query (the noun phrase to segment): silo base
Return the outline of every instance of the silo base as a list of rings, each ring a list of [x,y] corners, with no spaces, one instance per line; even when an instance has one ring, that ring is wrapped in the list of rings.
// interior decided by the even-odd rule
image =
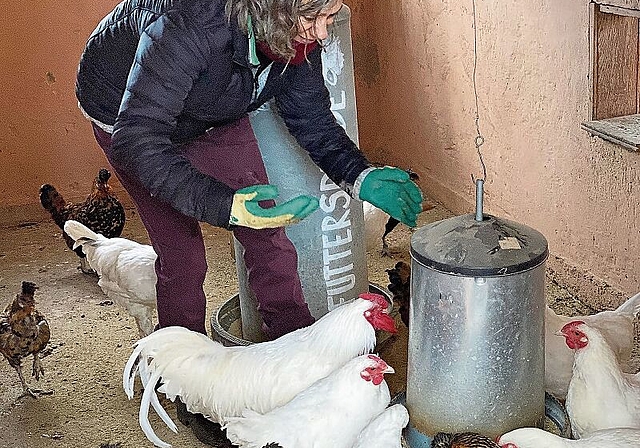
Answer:
[[[561,403],[551,395],[546,393],[545,396],[545,414],[544,429],[564,438],[571,438],[571,429],[569,419],[565,409]],[[432,438],[422,433],[413,427],[410,420],[408,425],[403,432],[403,440],[404,446],[411,448],[430,448],[431,444]],[[404,393],[400,393],[393,398],[391,405],[396,404],[405,404],[406,397]]]

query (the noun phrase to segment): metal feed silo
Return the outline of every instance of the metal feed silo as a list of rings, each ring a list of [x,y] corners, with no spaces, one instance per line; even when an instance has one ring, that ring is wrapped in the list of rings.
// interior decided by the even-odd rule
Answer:
[[[265,164],[270,182],[278,186],[282,201],[301,194],[308,194],[319,198],[321,208],[299,223],[286,228],[286,232],[298,251],[298,266],[305,298],[314,317],[318,318],[334,308],[352,299],[369,289],[366,260],[366,248],[364,240],[364,221],[361,201],[352,199],[323,173],[289,133],[282,119],[273,109],[273,104],[268,104],[251,114],[250,118]],[[331,108],[338,122],[346,131],[352,140],[358,143],[355,92],[351,44],[350,9],[344,5],[334,21],[332,36],[324,43],[323,58],[323,73],[331,98]],[[257,301],[248,284],[247,274],[242,255],[242,246],[235,240],[235,247],[243,337],[250,341],[262,341],[262,320],[257,310]]]
[[[439,221],[422,227],[413,234],[411,241],[412,268],[408,357],[408,372],[406,400],[411,419],[407,437],[412,447],[424,446],[410,441],[431,437],[438,432],[476,432],[493,437],[518,427],[539,425],[545,415],[544,372],[544,299],[545,264],[548,254],[548,243],[542,234],[524,225],[489,215],[476,216],[469,214]]]

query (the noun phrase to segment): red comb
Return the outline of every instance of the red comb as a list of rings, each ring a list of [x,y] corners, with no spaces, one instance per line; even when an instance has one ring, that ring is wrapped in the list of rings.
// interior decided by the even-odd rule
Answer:
[[[373,293],[364,293],[357,296],[360,298],[371,301],[381,306],[381,307],[388,308],[389,304],[389,303],[385,298],[385,297],[379,294]]]
[[[564,325],[561,330],[561,333],[565,333],[572,330],[579,325],[584,324],[585,324],[585,322],[577,320],[576,321],[572,321]]]

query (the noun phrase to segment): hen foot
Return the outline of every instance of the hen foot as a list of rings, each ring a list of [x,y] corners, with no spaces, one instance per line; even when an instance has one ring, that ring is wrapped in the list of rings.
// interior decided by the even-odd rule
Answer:
[[[23,392],[16,400],[17,401],[25,397],[30,396],[35,399],[39,398],[41,396],[47,395],[51,395],[55,392],[52,390],[46,390],[34,388],[26,387]]]

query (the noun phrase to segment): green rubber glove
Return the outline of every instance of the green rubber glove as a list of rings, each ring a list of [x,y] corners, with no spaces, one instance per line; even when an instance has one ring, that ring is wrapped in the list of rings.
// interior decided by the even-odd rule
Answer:
[[[388,166],[381,168],[376,168],[366,174],[361,183],[359,194],[359,198],[372,204],[396,219],[411,227],[415,227],[418,214],[422,211],[422,195],[420,189],[410,178],[408,173],[400,169]]]
[[[317,198],[311,196],[301,195],[283,203],[270,208],[263,208],[257,202],[275,199],[278,195],[278,188],[273,185],[256,185],[240,189],[234,194],[229,223],[232,225],[248,227],[257,229],[281,227],[299,222],[318,208],[319,202]]]

